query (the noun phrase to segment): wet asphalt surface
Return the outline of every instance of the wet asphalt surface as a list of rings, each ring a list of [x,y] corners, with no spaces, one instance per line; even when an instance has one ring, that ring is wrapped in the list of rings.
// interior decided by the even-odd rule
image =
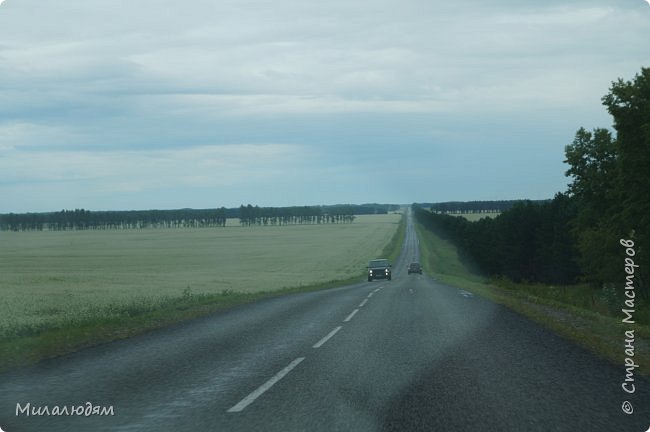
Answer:
[[[436,281],[424,275],[406,274],[407,263],[418,260],[416,234],[409,224],[402,257],[395,263],[393,279],[365,282],[341,288],[269,299],[136,337],[91,348],[28,368],[0,374],[0,428],[6,432],[45,431],[508,431],[616,431],[645,432],[650,426],[650,381],[635,374],[636,393],[624,393],[625,367],[608,362],[497,304]],[[113,408],[113,415],[51,415],[54,408],[86,406],[89,401],[93,407]],[[16,414],[18,403],[21,410],[49,407],[50,415]],[[625,400],[632,402],[634,414],[625,415],[620,407]]]

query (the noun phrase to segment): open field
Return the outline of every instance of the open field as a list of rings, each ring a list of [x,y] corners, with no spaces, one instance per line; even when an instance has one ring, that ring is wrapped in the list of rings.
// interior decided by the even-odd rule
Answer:
[[[439,237],[416,223],[416,228],[420,238],[421,260],[425,271],[444,282],[486,297],[493,301],[504,305],[607,359],[621,364],[624,360],[623,337],[625,328],[621,321],[621,317],[612,316],[609,308],[613,307],[619,312],[623,299],[613,301],[602,293],[595,293],[590,297],[584,294],[590,288],[584,285],[568,286],[550,286],[539,284],[516,283],[503,279],[490,280],[471,271],[459,258],[456,247],[450,242]],[[645,375],[650,375],[650,327],[647,323],[647,311],[637,310],[637,320],[635,332],[635,360],[641,365],[640,372]]]
[[[481,219],[486,217],[490,218],[494,218],[501,214],[499,213],[490,212],[486,212],[484,213],[474,213],[456,214],[452,214],[450,213],[451,216],[458,216],[463,217],[469,221],[477,221]]]
[[[358,216],[353,224],[250,227],[240,227],[233,224],[225,228],[164,230],[39,232],[0,232],[0,338],[37,334],[43,330],[95,319],[124,315],[133,315],[161,307],[173,300],[234,292],[249,293],[325,283],[334,280],[346,280],[361,276],[367,261],[381,254],[396,232],[401,214]]]

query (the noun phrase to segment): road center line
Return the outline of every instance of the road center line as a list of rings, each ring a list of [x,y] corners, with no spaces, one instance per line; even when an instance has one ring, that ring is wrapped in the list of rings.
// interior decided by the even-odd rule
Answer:
[[[367,298],[371,298],[373,296],[374,292],[372,292],[368,294]]]
[[[360,303],[359,307],[362,307],[367,303],[368,299],[365,299]]]
[[[314,345],[313,344],[313,348],[318,348],[322,346],[342,328],[342,326],[338,326],[327,335]]]
[[[354,309],[347,318],[344,319],[344,322],[349,322],[359,310],[360,309]]]
[[[285,376],[294,368],[306,358],[304,357],[299,357],[293,361],[287,366],[266,382],[231,408],[226,411],[229,412],[240,412],[253,402],[264,393]]]

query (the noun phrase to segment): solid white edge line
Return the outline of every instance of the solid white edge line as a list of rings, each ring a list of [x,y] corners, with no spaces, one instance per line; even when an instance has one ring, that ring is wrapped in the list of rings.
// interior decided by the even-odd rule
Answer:
[[[344,322],[349,322],[359,310],[360,309],[354,309],[347,318],[344,319]]]
[[[229,412],[240,412],[253,402],[264,393],[285,376],[294,368],[306,358],[304,357],[299,357],[293,361],[287,366],[270,379],[231,408],[226,411]]]
[[[338,326],[327,335],[314,345],[313,344],[313,348],[318,348],[322,346],[342,328],[342,326]]]

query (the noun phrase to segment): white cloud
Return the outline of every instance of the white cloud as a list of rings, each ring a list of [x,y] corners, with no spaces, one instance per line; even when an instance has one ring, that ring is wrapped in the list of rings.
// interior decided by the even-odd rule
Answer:
[[[595,7],[591,6],[579,7],[568,5],[563,5],[544,9],[540,8],[533,11],[526,11],[519,13],[505,13],[497,16],[496,23],[501,24],[523,26],[537,25],[552,26],[560,25],[562,26],[577,27],[587,25],[601,24],[607,19],[614,15],[615,11],[614,7]]]
[[[33,144],[56,146],[64,143],[69,144],[76,142],[79,138],[78,133],[66,125],[47,125],[24,122],[16,122],[12,123],[0,124],[0,156],[12,150],[29,148]]]
[[[287,175],[293,166],[304,162],[306,156],[300,147],[284,144],[241,144],[235,145],[207,146],[165,150],[106,152],[74,151],[36,152],[14,150],[0,160],[0,170],[3,174],[3,183],[11,185],[23,182],[61,184],[61,188],[74,188],[75,183],[84,182],[84,189],[92,189],[98,193],[110,191],[117,192],[142,192],[167,187],[210,187],[255,184]]]
[[[645,6],[603,0],[535,3],[510,0],[452,2],[379,0],[314,2],[298,0],[198,0],[187,2],[150,0],[105,2],[74,0],[64,2],[27,0],[4,3],[0,22],[0,182],[6,185],[52,182],[51,194],[62,193],[58,183],[84,183],[84,190],[103,191],[116,189],[147,193],[163,184],[182,184],[189,188],[237,184],[244,188],[247,180],[272,184],[302,170],[307,159],[313,162],[309,169],[334,169],[337,162],[330,152],[318,163],[309,154],[319,142],[345,152],[337,163],[348,172],[364,172],[367,148],[392,145],[384,136],[393,130],[405,131],[391,136],[405,164],[417,161],[420,148],[438,146],[460,164],[467,150],[511,134],[510,120],[527,133],[522,149],[550,148],[540,137],[565,133],[567,123],[588,127],[609,126],[599,100],[616,77],[631,78],[641,66],[650,64],[646,43],[650,38],[650,17]],[[4,210],[10,211],[20,193],[4,188]],[[297,201],[306,191],[289,186]],[[555,192],[556,179],[549,180],[549,196]],[[501,187],[487,179],[480,188]],[[570,137],[545,152],[557,152]],[[494,161],[495,166],[508,167],[508,161]],[[433,181],[428,177],[414,183],[425,185]]]

